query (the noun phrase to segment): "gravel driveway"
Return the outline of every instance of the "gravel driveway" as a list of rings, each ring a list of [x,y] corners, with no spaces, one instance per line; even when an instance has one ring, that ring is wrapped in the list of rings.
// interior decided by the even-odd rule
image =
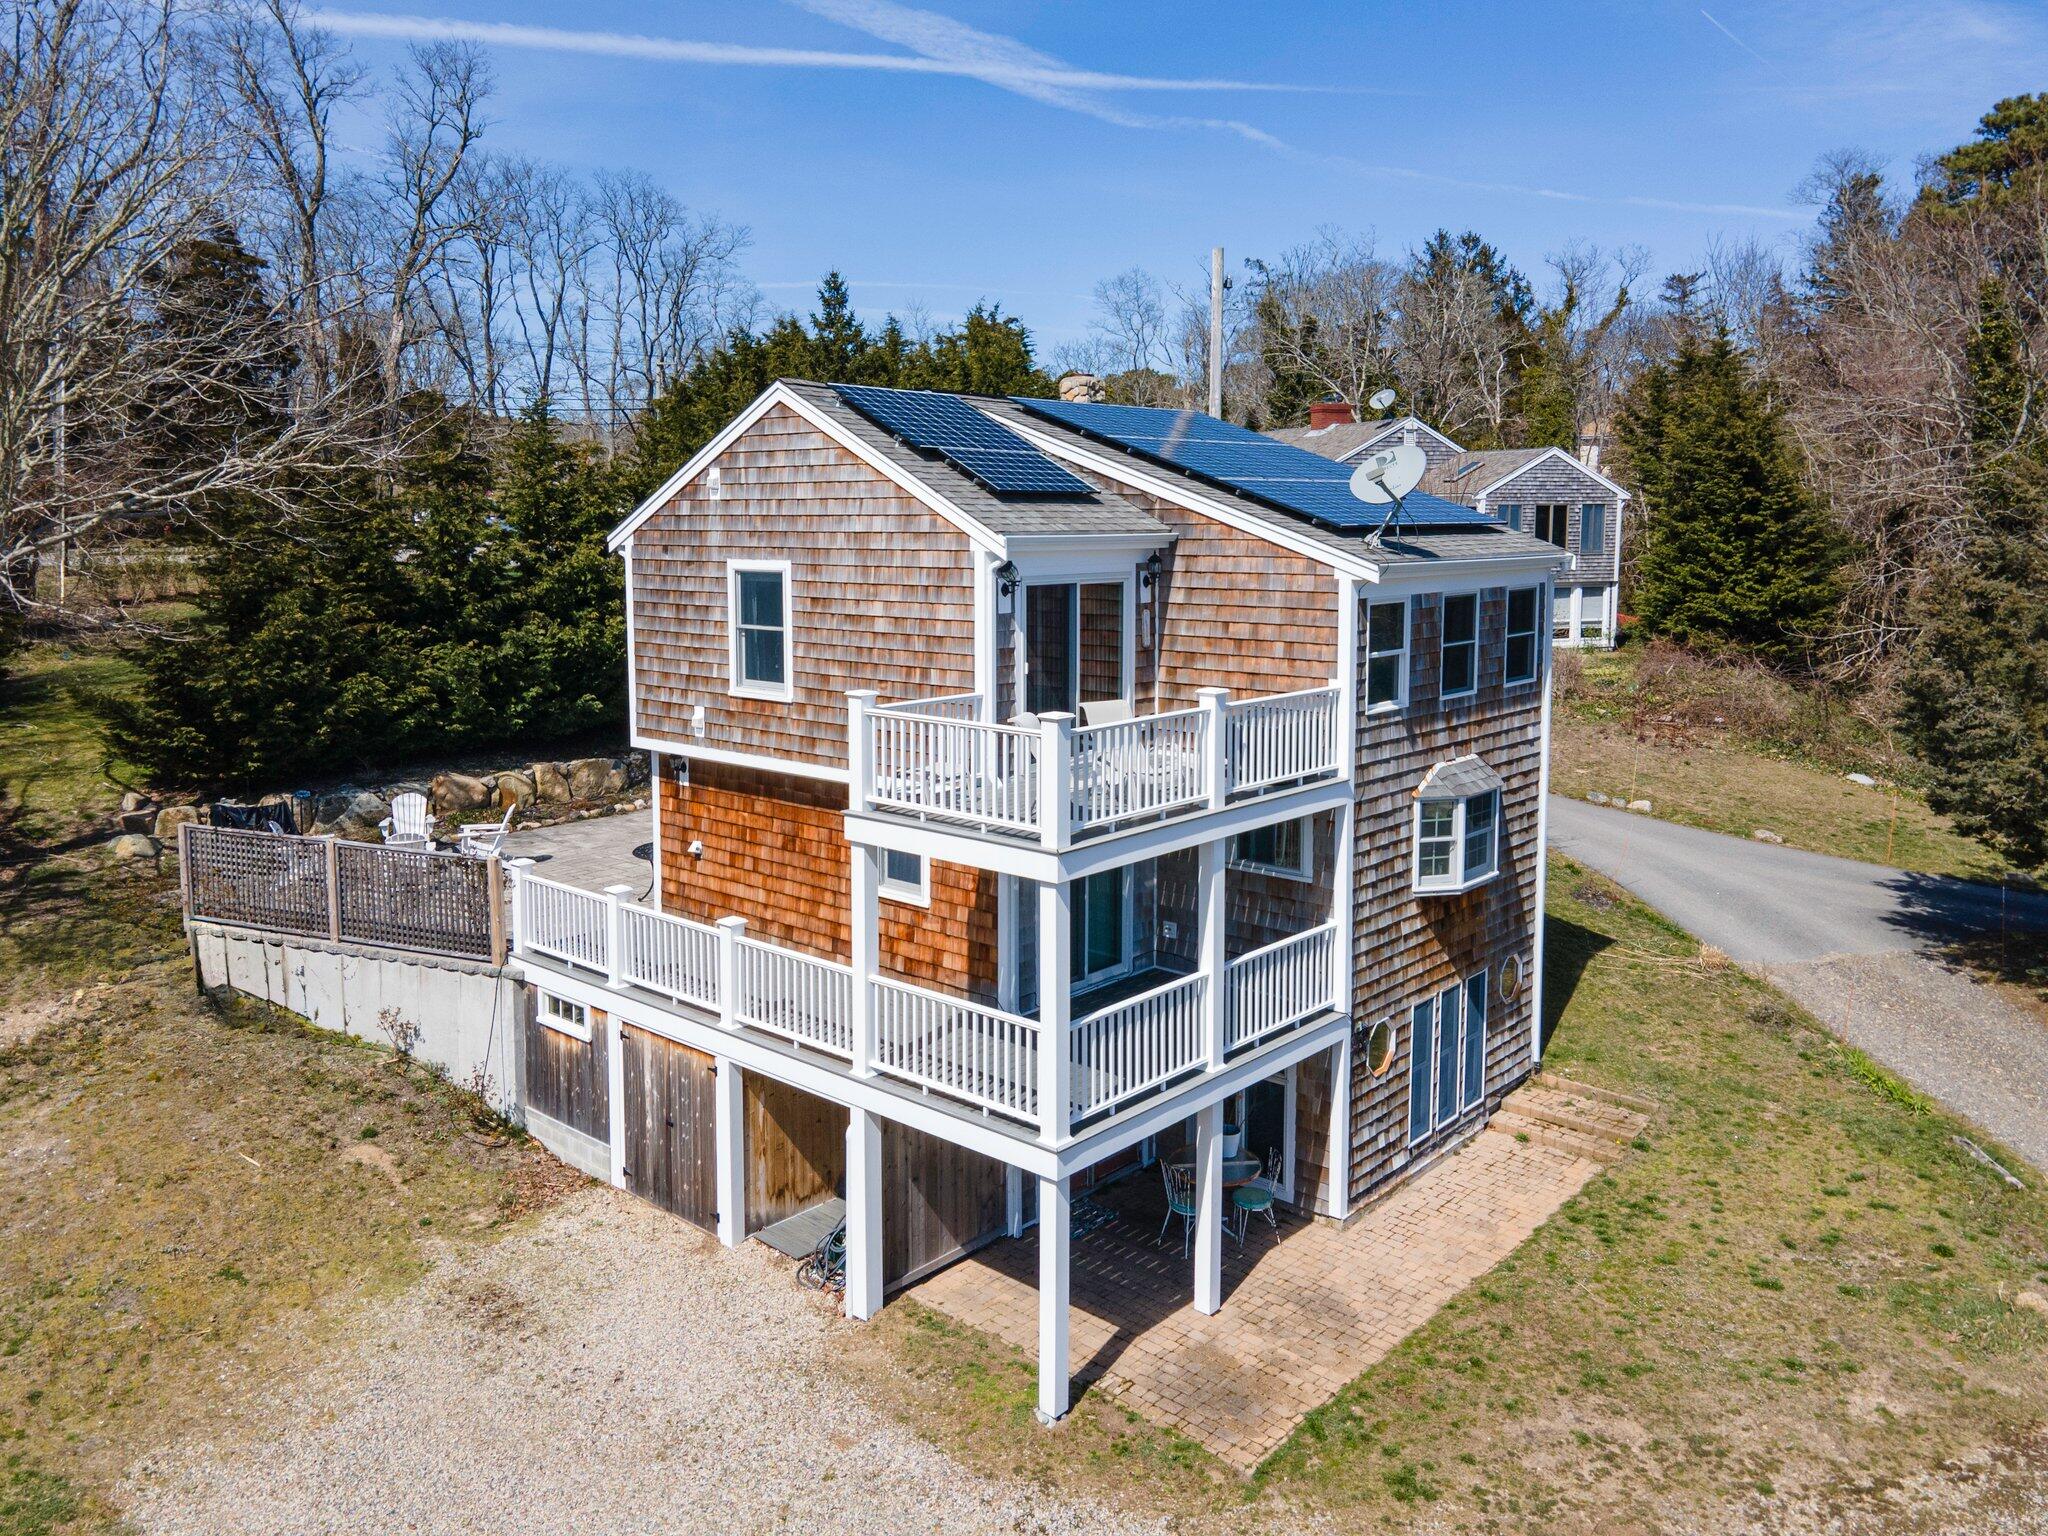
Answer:
[[[166,1450],[134,1468],[122,1501],[139,1531],[180,1535],[510,1532],[532,1536],[755,1531],[881,1532],[1160,1531],[1161,1526],[972,1474],[867,1403],[830,1368],[831,1334],[847,1325],[758,1243],[727,1253],[685,1224],[625,1195],[593,1186],[543,1217],[535,1228],[446,1265],[400,1297],[364,1310],[359,1337],[335,1359],[254,1411],[223,1443]]]
[[[1552,796],[1549,833],[1554,848],[1607,875],[1729,957],[1767,976],[1822,1021],[1919,1088],[1972,1119],[2041,1169],[2048,1172],[2048,1034],[2039,1017],[1937,957],[1948,939],[2005,931],[2018,943],[2048,945],[2048,898],[1739,839]]]

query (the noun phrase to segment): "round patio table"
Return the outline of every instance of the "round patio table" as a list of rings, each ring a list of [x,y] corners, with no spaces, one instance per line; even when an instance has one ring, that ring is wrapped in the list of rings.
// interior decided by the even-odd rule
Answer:
[[[1222,1165],[1222,1184],[1227,1189],[1253,1183],[1263,1175],[1263,1160],[1257,1157],[1243,1156],[1224,1159]],[[1193,1161],[1175,1163],[1175,1168],[1184,1168],[1194,1173]]]

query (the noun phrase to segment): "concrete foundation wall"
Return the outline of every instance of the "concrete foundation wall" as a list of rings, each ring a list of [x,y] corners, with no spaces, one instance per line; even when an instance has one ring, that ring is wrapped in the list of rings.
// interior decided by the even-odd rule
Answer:
[[[502,970],[482,964],[270,935],[194,921],[188,927],[202,982],[208,988],[228,987],[293,1012],[317,1026],[390,1047],[398,1034],[417,1029],[411,1054],[438,1068],[458,1085],[478,1089],[495,1110],[519,1120],[523,988]]]
[[[525,1112],[525,1127],[537,1142],[559,1159],[599,1182],[609,1182],[611,1177],[611,1148],[608,1142],[598,1140],[529,1107]]]

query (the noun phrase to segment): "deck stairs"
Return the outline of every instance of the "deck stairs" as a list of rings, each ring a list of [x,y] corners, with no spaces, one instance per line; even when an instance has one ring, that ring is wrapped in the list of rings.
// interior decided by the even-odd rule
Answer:
[[[1656,1107],[1646,1099],[1588,1085],[1545,1070],[1506,1098],[1490,1120],[1491,1128],[1522,1140],[1606,1165],[1616,1162],[1649,1124]]]

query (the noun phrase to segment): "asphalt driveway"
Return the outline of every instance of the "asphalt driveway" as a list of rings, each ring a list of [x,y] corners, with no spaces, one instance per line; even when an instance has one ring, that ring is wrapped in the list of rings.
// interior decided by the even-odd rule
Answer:
[[[1966,1115],[2042,1169],[2048,1170],[2048,1033],[2039,1016],[1940,958],[1945,945],[1992,936],[2009,945],[2048,945],[2048,898],[1744,840],[1553,796],[1549,824],[1552,847],[1611,878],[1703,940],[1774,981],[1823,1021],[1922,1090]]]

